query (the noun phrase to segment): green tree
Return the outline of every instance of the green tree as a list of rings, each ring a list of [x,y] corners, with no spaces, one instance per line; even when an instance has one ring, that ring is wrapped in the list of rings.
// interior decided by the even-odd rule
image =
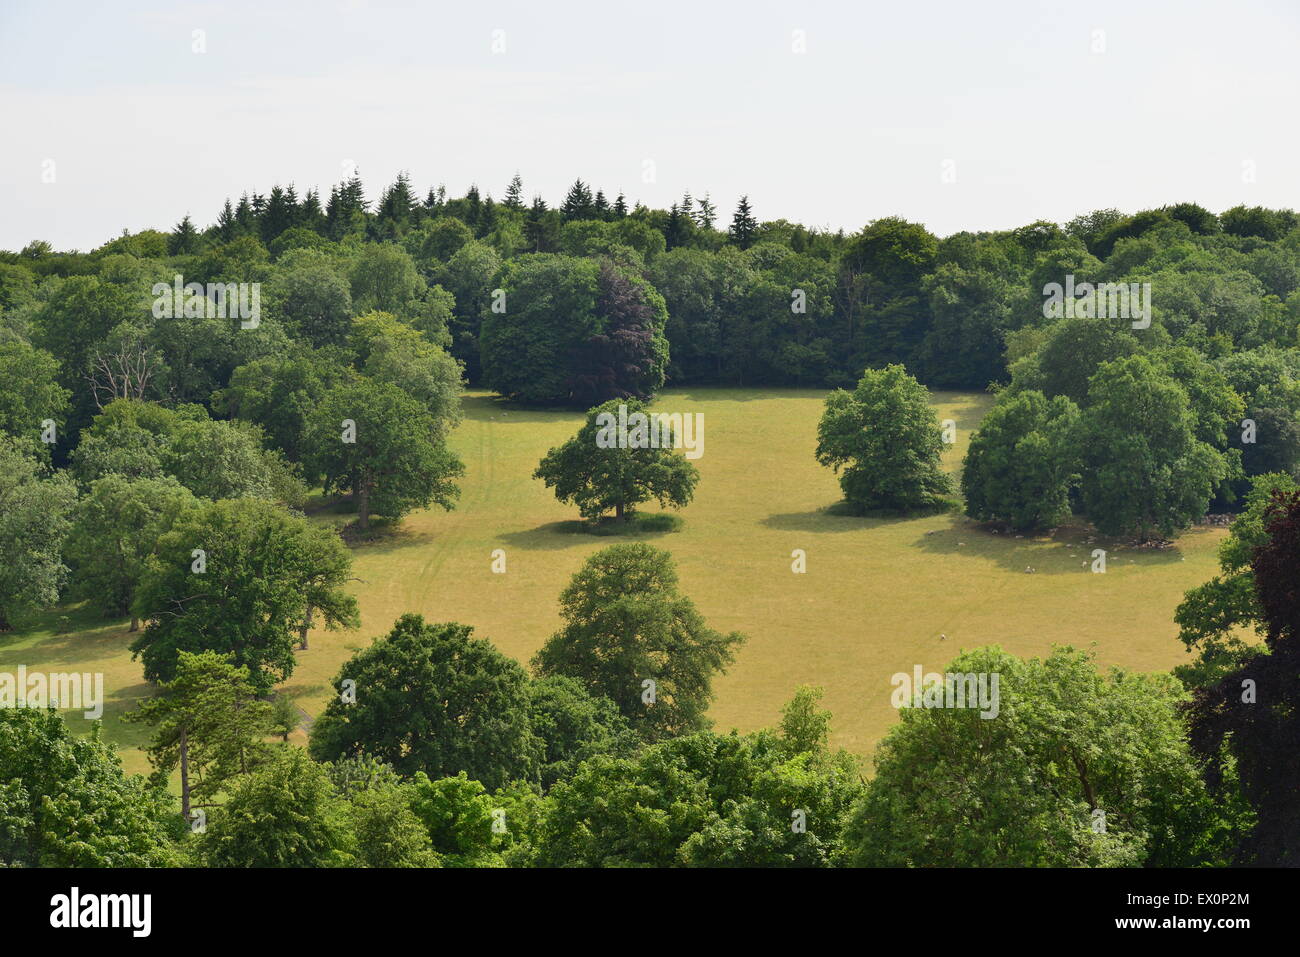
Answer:
[[[312,761],[301,748],[284,745],[273,750],[271,759],[238,782],[226,803],[211,815],[210,822],[198,845],[201,858],[211,867],[325,867],[352,866],[356,861],[356,843],[350,807],[334,790],[326,769]]]
[[[98,723],[87,739],[72,734],[56,710],[0,707],[0,867],[118,868],[171,866],[177,863],[173,842],[179,838],[182,824],[165,789],[147,782],[141,775],[125,776],[114,748],[101,739]]]
[[[66,550],[78,592],[101,604],[107,614],[122,615],[129,612],[148,559],[152,555],[160,537],[199,504],[191,492],[172,478],[136,478],[110,473],[94,481],[76,508]],[[139,621],[133,617],[130,631],[138,631]]]
[[[661,506],[681,508],[690,502],[700,475],[691,462],[671,450],[681,438],[673,426],[650,417],[645,403],[633,400],[611,400],[587,412],[586,423],[573,438],[548,452],[532,475],[554,490],[559,501],[577,505],[583,518],[595,520],[613,508],[617,518],[624,519],[641,503],[655,498]],[[620,448],[618,430],[621,407],[625,407],[628,427],[627,447]],[[639,433],[631,426],[639,421],[643,423]],[[651,427],[659,438],[651,444]]]
[[[845,830],[843,861],[852,866],[987,867],[1010,866],[1183,866],[1223,864],[1228,846],[1224,812],[1209,796],[1177,710],[1185,695],[1170,676],[1096,671],[1091,654],[1061,647],[1046,658],[1023,661],[992,647],[964,653],[948,664],[947,674],[985,679],[995,695],[996,715],[978,707],[945,707],[943,680],[925,690],[897,685],[903,704],[899,721],[876,750],[875,773]]]
[[[929,404],[929,393],[901,365],[892,365],[880,370],[867,370],[853,391],[835,390],[827,398],[818,429],[817,461],[841,471],[840,484],[849,505],[857,512],[883,510],[906,512],[938,506],[951,488],[948,477],[940,470],[940,456],[943,444],[939,423]]]
[[[61,555],[64,540],[71,527],[72,514],[77,498],[76,485],[63,472],[54,472],[26,454],[16,442],[7,436],[0,436],[0,632],[11,630],[12,616],[21,609],[49,605],[56,601],[68,574]]]
[[[1186,391],[1143,356],[1134,356],[1102,364],[1090,382],[1088,406],[1080,417],[1077,442],[1081,457],[1081,497],[1086,516],[1106,535],[1134,535],[1145,541],[1157,534],[1169,536],[1202,515],[1217,485],[1227,474],[1227,464],[1222,454],[1195,436],[1196,418]]]
[[[47,457],[50,447],[40,441],[46,419],[54,421],[57,429],[61,429],[66,419],[70,392],[59,384],[59,363],[51,354],[21,341],[0,341],[0,431],[22,441],[28,450]]]
[[[1077,479],[1079,454],[1075,446],[1078,408],[1063,395],[1049,400],[1037,391],[1004,393],[980,423],[979,429],[972,435],[963,466],[962,484],[966,513],[977,520],[1005,522],[1017,530],[1052,528],[1070,515],[1069,491]]]
[[[322,479],[326,492],[349,490],[356,504],[359,528],[368,529],[371,512],[397,520],[413,509],[437,504],[450,511],[460,491],[452,480],[464,473],[462,462],[441,443],[442,426],[419,401],[391,383],[363,379],[334,387],[322,400],[308,421],[305,462],[308,474]]]
[[[563,675],[552,675],[532,680],[528,687],[531,726],[543,749],[539,771],[540,783],[545,788],[570,775],[582,761],[599,754],[622,755],[634,750],[638,741],[627,721],[608,697],[590,695],[579,680]]]
[[[567,675],[578,679],[589,693],[610,698],[644,740],[655,740],[709,727],[705,712],[712,698],[712,678],[733,662],[735,650],[746,638],[738,632],[723,634],[708,627],[690,599],[679,593],[677,576],[670,554],[642,543],[623,543],[601,550],[589,558],[559,598],[564,626],[553,635],[536,655],[532,663],[540,676]]]
[[[362,755],[375,757],[407,776],[421,770],[436,778],[463,771],[493,788],[515,778],[536,779],[540,747],[530,727],[526,672],[485,640],[471,638],[472,628],[456,624],[426,624],[421,616],[407,614],[398,619],[390,633],[359,652],[339,671],[333,686],[339,692],[312,726],[311,755],[322,761]],[[345,699],[344,681],[355,690],[355,702]]]
[[[266,756],[269,747],[264,740],[272,729],[272,706],[258,699],[247,668],[234,665],[216,652],[179,653],[173,680],[164,683],[160,694],[141,703],[138,709],[125,716],[125,720],[150,725],[155,733],[146,749],[159,784],[164,786],[179,767],[182,815],[188,821],[194,807],[218,807],[215,798],[239,776],[251,772]]]
[[[181,652],[215,651],[248,668],[259,694],[292,673],[294,667],[293,644],[310,610],[320,614],[327,627],[358,626],[356,599],[343,591],[351,559],[334,530],[314,525],[271,504],[256,500],[224,500],[208,504],[182,518],[160,540],[139,584],[132,611],[148,624],[131,646],[132,654],[141,658],[148,681],[172,681]]]

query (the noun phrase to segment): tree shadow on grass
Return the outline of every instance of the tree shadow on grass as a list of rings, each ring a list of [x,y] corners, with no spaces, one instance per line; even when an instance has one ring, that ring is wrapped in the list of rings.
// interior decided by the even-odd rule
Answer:
[[[804,512],[782,513],[773,514],[761,520],[761,524],[767,527],[784,531],[817,532],[846,532],[867,530],[879,527],[898,524],[943,513],[943,509],[926,510],[911,514],[904,514],[889,512],[858,513],[842,501],[832,505]]]
[[[482,422],[491,421],[499,425],[526,424],[544,422],[553,422],[557,414],[568,415],[585,415],[585,410],[575,407],[556,406],[552,407],[538,407],[521,404],[498,396],[463,396],[462,401],[462,413],[465,420]]]
[[[34,661],[45,665],[70,665],[76,667],[87,660],[110,659],[126,653],[128,646],[141,632],[132,633],[128,632],[129,622],[99,619],[91,628],[40,637],[19,647],[13,646],[18,639],[30,638],[30,634],[14,633],[8,647],[0,641],[0,669],[16,668],[20,663],[31,666]]]
[[[626,522],[617,522],[611,519],[595,524],[579,520],[550,522],[533,529],[499,534],[497,540],[525,550],[563,550],[588,541],[615,543],[619,541],[633,541],[657,538],[675,532],[681,527],[683,520],[678,516],[667,513],[638,513]]]
[[[941,554],[963,554],[993,561],[1008,571],[1032,574],[1090,574],[1095,549],[1105,549],[1108,570],[1135,565],[1164,565],[1182,561],[1184,556],[1176,544],[1164,548],[1140,547],[1131,541],[1107,539],[1086,526],[1069,525],[1041,534],[1019,533],[959,518],[951,527],[927,531],[914,544],[925,551]]]

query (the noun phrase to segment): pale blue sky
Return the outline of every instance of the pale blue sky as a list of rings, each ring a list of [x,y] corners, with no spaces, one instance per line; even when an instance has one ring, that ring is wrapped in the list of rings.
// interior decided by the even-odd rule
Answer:
[[[403,168],[421,193],[440,182],[457,195],[473,181],[498,197],[517,168],[527,189],[557,203],[574,177],[665,208],[685,191],[709,192],[727,217],[740,193],[748,193],[758,216],[853,230],[880,216],[898,214],[938,231],[1005,228],[1111,206],[1131,210],[1190,199],[1217,211],[1239,203],[1297,207],[1300,5],[1291,0],[1145,2],[934,2],[552,3],[216,2],[106,4],[0,0],[0,248],[15,249],[38,237],[64,248],[90,249],[126,229],[169,228],[187,212],[207,225],[226,196],[290,181],[327,190],[355,162],[372,198]],[[205,30],[206,53],[192,53],[194,30]],[[805,31],[806,54],[792,52],[795,30]],[[504,31],[505,52],[492,52],[494,30]],[[54,183],[41,181],[47,159],[54,161]],[[655,182],[644,182],[645,162],[654,162]]]

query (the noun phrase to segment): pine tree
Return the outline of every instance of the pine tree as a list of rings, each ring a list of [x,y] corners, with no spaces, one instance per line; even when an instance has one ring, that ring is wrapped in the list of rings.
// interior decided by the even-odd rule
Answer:
[[[593,201],[591,189],[578,178],[570,189],[561,208],[561,215],[566,222],[574,220],[590,218]]]
[[[512,178],[505,194],[504,205],[509,209],[518,211],[523,209],[522,194],[522,179],[517,171]]]
[[[598,190],[595,196],[593,207],[595,218],[602,220],[608,220],[610,209],[609,203],[602,190]]]
[[[696,216],[696,221],[700,228],[707,230],[711,230],[716,219],[716,208],[712,203],[707,192],[705,196],[699,200]]]
[[[748,249],[753,243],[758,223],[753,216],[747,196],[742,196],[733,217],[730,233],[731,239],[742,249]]]
[[[263,241],[268,244],[293,225],[296,203],[292,205],[286,192],[281,186],[274,185],[266,202],[264,211],[260,219],[260,229]]]
[[[384,190],[375,213],[382,222],[395,226],[405,225],[409,220],[416,201],[406,173],[401,172],[392,186]]]
[[[627,215],[628,210],[624,194],[620,192],[617,197],[612,210],[613,214],[615,218],[622,218]]]
[[[325,223],[325,218],[322,211],[318,192],[314,189],[309,189],[301,205],[299,215],[299,222],[303,226],[321,233]]]
[[[233,207],[231,201],[227,198],[217,220],[217,236],[223,242],[228,242],[235,238],[238,228]]]
[[[168,251],[170,255],[188,255],[197,251],[198,245],[198,235],[188,212],[175,228],[168,241]],[[227,209],[230,204],[227,200]]]
[[[524,225],[524,234],[529,247],[535,252],[542,252],[547,243],[548,223],[547,225],[548,210],[547,205],[540,195],[534,197]]]
[[[250,202],[249,195],[245,191],[235,211],[235,221],[238,235],[244,235],[251,232],[255,224],[255,216]]]

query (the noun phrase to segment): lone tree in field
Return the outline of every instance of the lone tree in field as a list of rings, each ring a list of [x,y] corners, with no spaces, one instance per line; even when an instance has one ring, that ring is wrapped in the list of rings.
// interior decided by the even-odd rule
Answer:
[[[929,392],[898,364],[878,370],[867,369],[852,393],[839,388],[828,396],[818,430],[817,461],[840,471],[840,484],[847,502],[858,514],[879,510],[906,512],[936,507],[952,486],[939,466],[943,444],[940,426],[928,402]]]
[[[142,659],[146,680],[173,681],[181,652],[215,651],[248,668],[253,686],[262,694],[294,670],[293,646],[310,611],[318,612],[327,627],[359,625],[356,599],[342,590],[350,569],[350,554],[333,530],[314,525],[271,504],[244,499],[213,502],[183,517],[161,539],[138,586],[132,613],[148,622],[130,650]]]
[[[577,678],[591,694],[609,697],[644,740],[658,740],[710,727],[704,713],[712,697],[712,675],[725,670],[745,636],[735,631],[725,635],[708,627],[690,599],[677,591],[678,580],[670,554],[643,543],[622,543],[595,553],[575,576],[560,598],[564,627],[549,639],[532,661],[541,676],[560,674]]]
[[[306,463],[309,472],[322,479],[325,490],[351,490],[357,509],[357,524],[362,530],[368,528],[371,513],[397,520],[411,510],[437,504],[450,511],[460,491],[452,480],[464,473],[463,465],[441,440],[444,425],[430,414],[426,406],[394,384],[364,378],[332,389],[309,420]]]
[[[655,498],[661,506],[680,508],[690,502],[700,473],[685,457],[672,452],[678,433],[669,421],[650,418],[642,401],[631,399],[611,400],[588,411],[585,426],[561,447],[550,449],[533,474],[544,481],[561,502],[576,504],[584,519],[595,520],[613,508],[617,519],[624,519],[641,503]],[[625,442],[617,427],[620,421],[628,422]],[[639,430],[632,424],[643,423]],[[622,416],[620,406],[626,407]]]
[[[1076,405],[1064,395],[1047,400],[1042,393],[1033,390],[1003,396],[988,413],[973,436],[964,461],[962,483],[967,515],[981,521],[1002,521],[1019,530],[1053,527],[1069,515],[1069,490],[1077,478],[1078,459],[1074,431],[1079,415]]]

